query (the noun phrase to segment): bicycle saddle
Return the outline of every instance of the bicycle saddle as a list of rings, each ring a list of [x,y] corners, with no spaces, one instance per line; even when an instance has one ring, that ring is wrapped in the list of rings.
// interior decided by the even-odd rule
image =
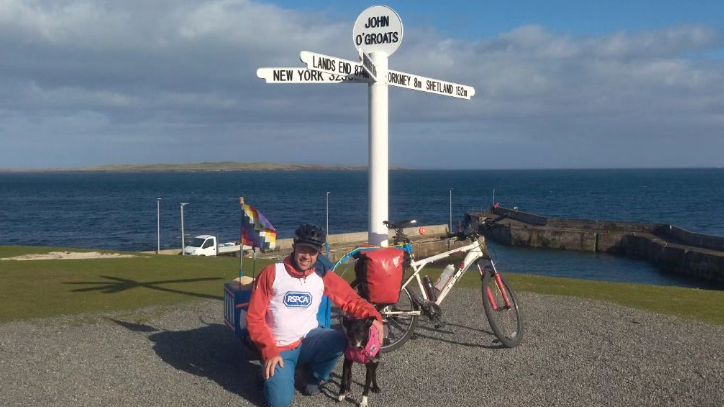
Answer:
[[[383,221],[383,225],[384,223],[388,228],[389,229],[400,229],[412,227],[416,225],[417,221],[415,219],[411,219],[409,220],[405,220],[397,222],[387,221]]]

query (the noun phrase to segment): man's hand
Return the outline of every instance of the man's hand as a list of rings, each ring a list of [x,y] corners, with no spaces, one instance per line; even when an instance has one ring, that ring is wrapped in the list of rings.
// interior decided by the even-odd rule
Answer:
[[[380,321],[375,319],[373,322],[373,326],[374,326],[378,329],[379,333],[379,337],[381,340],[384,339],[384,324]]]
[[[284,366],[284,361],[281,356],[276,356],[269,359],[264,362],[264,380],[269,380],[274,374],[276,368],[278,364],[282,369]]]

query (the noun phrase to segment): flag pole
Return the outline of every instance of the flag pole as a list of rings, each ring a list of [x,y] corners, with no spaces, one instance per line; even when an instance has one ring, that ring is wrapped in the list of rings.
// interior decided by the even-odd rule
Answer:
[[[240,254],[239,252],[240,260],[240,264],[239,277],[240,283],[243,276],[243,262],[244,230],[245,226],[244,217],[244,197],[240,197],[241,218],[240,235]]]
[[[256,246],[255,248],[253,244],[252,247],[253,259],[252,272],[252,276],[255,280],[256,278]]]

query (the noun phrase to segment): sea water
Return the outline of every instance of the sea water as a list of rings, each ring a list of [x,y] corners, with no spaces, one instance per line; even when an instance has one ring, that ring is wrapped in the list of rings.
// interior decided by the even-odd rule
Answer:
[[[133,173],[0,173],[0,245],[26,245],[124,250],[154,250],[156,246],[157,204],[160,215],[161,248],[180,247],[180,203],[184,202],[185,235],[215,234],[222,240],[238,240],[240,225],[239,196],[263,212],[278,229],[280,238],[290,237],[298,224],[308,222],[325,227],[328,201],[329,233],[340,233],[366,230],[368,215],[368,177],[365,171],[340,171],[312,172]],[[389,211],[391,220],[416,218],[420,224],[445,224],[449,222],[451,200],[453,224],[457,224],[466,212],[484,210],[495,202],[539,215],[562,218],[673,224],[695,232],[724,236],[724,169],[646,169],[642,170],[494,170],[464,171],[402,170],[390,172]],[[608,257],[583,257],[571,252],[525,250],[514,254],[532,269],[544,264],[573,262],[563,267],[555,267],[555,272],[570,276],[580,275],[583,263],[614,271],[653,269],[650,265],[629,260],[608,264]],[[655,279],[646,277],[645,282],[658,283]]]

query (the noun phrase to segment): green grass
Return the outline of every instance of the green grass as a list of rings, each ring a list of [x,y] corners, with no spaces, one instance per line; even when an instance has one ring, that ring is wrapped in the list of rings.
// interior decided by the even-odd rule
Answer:
[[[222,257],[202,258],[195,257],[142,255],[134,258],[72,260],[0,261],[0,321],[22,320],[60,315],[136,309],[154,305],[167,305],[201,299],[223,299],[223,283],[238,276],[239,258]],[[43,253],[61,249],[9,247],[0,247],[0,258],[32,253]],[[245,266],[246,273],[251,273],[251,261],[246,261]],[[257,271],[266,263],[257,260]]]
[[[648,311],[717,324],[724,325],[724,291],[695,289],[675,287],[616,283],[516,274],[505,274],[506,279],[516,292],[523,291],[549,295],[557,295],[599,300]],[[480,289],[481,285],[479,274],[468,273],[457,283],[456,287]],[[442,267],[428,266],[422,271],[422,275],[428,274],[434,282],[442,271]],[[353,275],[353,270],[348,268],[345,277]]]
[[[142,255],[134,258],[83,260],[0,261],[0,321],[20,320],[70,314],[131,310],[154,305],[168,305],[201,299],[223,299],[223,283],[229,281],[238,275],[239,258],[219,257],[204,258],[192,257]],[[515,290],[551,295],[570,296],[611,302],[625,306],[689,319],[724,325],[724,291],[612,283],[522,275],[505,275]],[[24,254],[63,250],[55,248],[0,247],[0,258]],[[469,273],[460,280],[458,287],[480,288],[479,276]],[[441,268],[424,269],[425,274],[429,273],[434,281]],[[251,275],[251,261],[245,261],[245,272]],[[257,264],[257,272],[267,263],[260,260]],[[353,272],[347,272],[345,278],[351,278]]]
[[[686,319],[724,325],[724,291],[714,290],[705,290],[676,287],[616,283],[514,274],[504,275],[516,292],[521,291],[533,292],[541,294],[567,296],[605,301],[629,307],[662,314],[672,315]],[[467,275],[461,281],[463,287],[480,288],[480,278],[476,275]]]

